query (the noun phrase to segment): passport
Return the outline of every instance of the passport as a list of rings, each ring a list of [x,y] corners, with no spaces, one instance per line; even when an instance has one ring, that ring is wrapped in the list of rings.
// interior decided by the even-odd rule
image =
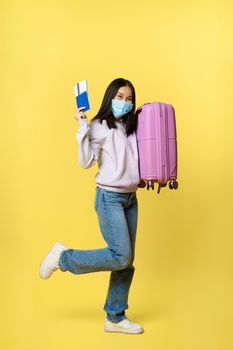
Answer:
[[[80,111],[84,112],[90,110],[90,106],[89,102],[87,84],[87,80],[82,80],[84,81],[81,81],[75,85],[74,90],[76,98],[76,104],[78,108],[82,107],[86,107]]]
[[[78,107],[78,108],[82,107],[86,107],[80,111],[84,112],[90,109],[89,100],[88,101],[88,96],[87,92],[84,92],[80,94],[81,95],[76,96],[76,103]]]

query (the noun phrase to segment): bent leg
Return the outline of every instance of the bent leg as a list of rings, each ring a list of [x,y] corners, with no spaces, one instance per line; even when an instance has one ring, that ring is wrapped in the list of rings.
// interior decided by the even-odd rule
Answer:
[[[111,203],[104,199],[104,191],[100,191],[99,196],[99,203],[97,212],[100,229],[104,239],[108,245],[106,248],[95,249],[91,250],[86,250],[70,249],[63,251],[60,257],[59,264],[61,271],[69,271],[75,274],[80,274],[101,271],[112,271],[124,269],[128,265],[131,258],[131,245],[129,236],[128,227],[123,208],[119,201],[115,201]]]

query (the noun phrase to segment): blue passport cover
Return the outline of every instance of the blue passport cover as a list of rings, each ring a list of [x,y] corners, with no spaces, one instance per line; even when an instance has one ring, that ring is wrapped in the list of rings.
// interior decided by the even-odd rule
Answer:
[[[86,107],[80,111],[84,112],[90,109],[90,107],[87,93],[86,91],[80,94],[81,95],[76,96],[76,103],[78,108],[82,107]]]

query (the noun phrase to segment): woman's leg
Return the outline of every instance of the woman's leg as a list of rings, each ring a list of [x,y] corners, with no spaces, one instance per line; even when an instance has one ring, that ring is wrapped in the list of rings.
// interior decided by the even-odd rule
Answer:
[[[122,270],[130,263],[131,257],[131,244],[128,230],[128,226],[122,205],[122,201],[127,202],[125,194],[120,194],[120,198],[118,198],[118,192],[114,192],[114,199],[111,196],[112,191],[108,191],[108,195],[105,191],[106,190],[96,187],[95,207],[98,217],[101,233],[108,246],[104,248],[89,250],[67,249],[60,254],[59,265],[61,271],[69,271],[75,274],[80,274],[101,271],[111,271]]]
[[[128,203],[123,203],[125,216],[128,228],[128,233],[130,238],[131,248],[131,260],[129,265],[124,269],[117,271],[112,271],[110,277],[109,286],[107,296],[104,307],[105,312],[106,311],[108,319],[113,322],[118,322],[126,318],[125,314],[125,310],[128,309],[128,296],[134,273],[135,269],[133,264],[135,252],[135,245],[137,228],[138,214],[138,204],[137,200],[136,193],[132,193],[132,195],[127,194],[128,196]]]

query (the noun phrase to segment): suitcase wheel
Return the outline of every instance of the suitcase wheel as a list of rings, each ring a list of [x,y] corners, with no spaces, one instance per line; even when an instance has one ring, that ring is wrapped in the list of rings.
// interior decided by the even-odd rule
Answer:
[[[177,189],[178,187],[178,182],[174,180],[175,181],[170,181],[169,184],[169,188],[172,189]]]
[[[171,181],[169,183],[169,187],[172,191],[173,188],[173,185]]]
[[[146,182],[144,180],[140,180],[140,184],[139,182],[138,187],[143,188],[146,186]]]

